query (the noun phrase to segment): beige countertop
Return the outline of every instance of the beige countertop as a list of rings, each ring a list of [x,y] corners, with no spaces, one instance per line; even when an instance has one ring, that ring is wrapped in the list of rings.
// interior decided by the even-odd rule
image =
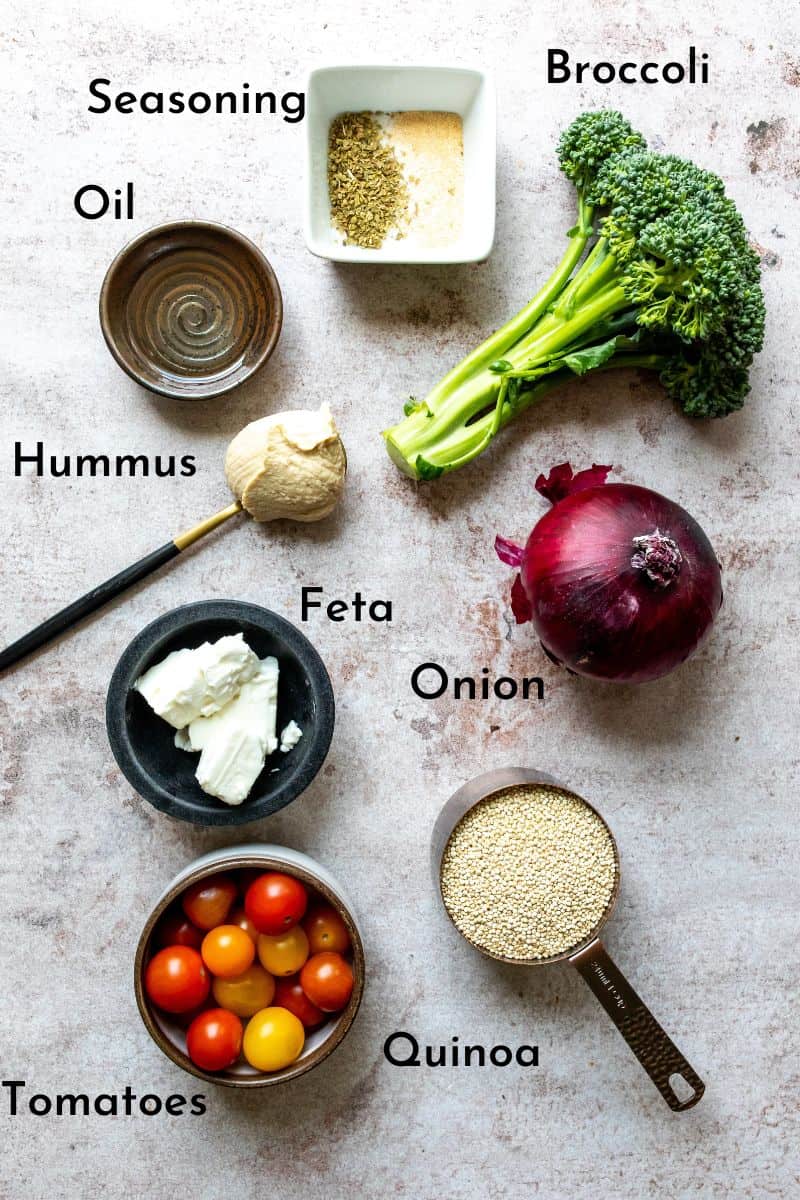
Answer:
[[[0,38],[0,390],[4,415],[0,478],[5,533],[0,613],[3,643],[224,503],[223,448],[243,423],[274,410],[331,401],[348,451],[347,497],[334,519],[314,527],[228,527],[105,613],[0,681],[0,826],[3,849],[1,1078],[25,1080],[28,1092],[207,1093],[208,1113],[193,1117],[10,1117],[2,1090],[3,1197],[276,1196],[294,1200],[350,1196],[510,1200],[790,1197],[796,1187],[796,866],[798,238],[798,18],[795,4],[596,2],[480,5],[470,0],[220,5],[209,0],[128,6],[7,0]],[[478,340],[523,305],[558,255],[574,202],[553,155],[558,132],[581,108],[619,105],[657,146],[689,155],[724,176],[762,252],[769,327],[744,411],[716,424],[695,425],[675,412],[655,382],[622,373],[576,384],[522,419],[473,467],[424,489],[398,475],[377,434]],[[134,945],[151,902],[179,868],[204,851],[244,837],[300,847],[326,863],[350,890],[364,927],[369,975],[364,1007],[348,1040],[318,1071],[282,1088],[249,1095],[201,1086],[160,1054],[137,1017],[131,980]],[[338,268],[308,255],[301,236],[303,126],[255,116],[89,115],[89,81],[104,76],[115,90],[303,89],[305,70],[321,62],[418,59],[492,67],[498,86],[498,228],[490,261],[458,268]],[[239,832],[198,829],[166,819],[135,795],[113,762],[104,727],[104,696],[116,658],[145,623],[182,602],[223,596],[262,603],[300,625],[301,586],[322,585],[326,598],[391,599],[393,622],[330,622],[319,612],[302,626],[327,662],[337,696],[337,725],[328,762],[308,792],[282,813]],[[625,874],[607,945],[708,1085],[702,1104],[685,1115],[670,1114],[574,971],[502,968],[474,956],[447,922],[429,881],[431,824],[447,796],[471,775],[502,765],[532,765],[564,779],[605,813],[619,842]],[[640,689],[604,687],[561,674],[509,617],[509,572],[493,556],[494,535],[523,536],[543,509],[532,488],[536,473],[568,458],[577,467],[600,461],[682,503],[702,524],[722,559],[726,600],[712,637],[694,660],[664,681]],[[271,363],[237,394],[196,405],[161,400],[138,389],[106,353],[96,313],[104,269],[123,243],[148,226],[184,215],[222,220],[254,239],[272,261],[285,293],[285,331]],[[545,85],[545,49],[560,45],[578,59],[684,58],[691,43],[711,54],[710,85]],[[14,441],[51,453],[196,454],[192,479],[14,478]],[[540,1067],[398,1069],[383,1059],[383,1041],[400,1029],[424,1043],[539,1044]],[[413,667],[434,658],[452,674],[543,675],[545,702],[420,700],[408,685]],[[121,187],[135,182],[135,220],[80,220],[71,199],[84,183]]]

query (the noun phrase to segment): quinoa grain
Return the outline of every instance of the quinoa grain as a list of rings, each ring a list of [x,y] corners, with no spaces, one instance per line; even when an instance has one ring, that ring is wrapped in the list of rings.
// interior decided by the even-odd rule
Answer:
[[[451,833],[441,861],[441,889],[445,905],[458,930],[477,947],[501,958],[523,961],[547,958],[570,950],[582,943],[599,924],[611,900],[618,872],[613,842],[601,818],[579,797],[557,788],[542,786],[511,787],[481,802],[467,812]]]

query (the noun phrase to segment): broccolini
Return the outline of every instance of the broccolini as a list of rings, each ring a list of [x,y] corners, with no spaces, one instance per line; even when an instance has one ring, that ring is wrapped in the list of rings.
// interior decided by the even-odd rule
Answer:
[[[743,220],[719,177],[681,158],[648,150],[644,138],[616,111],[604,110],[582,114],[564,132],[557,147],[560,167],[577,189],[578,217],[563,258],[536,296],[513,318],[448,373],[423,400],[406,403],[404,420],[384,433],[390,455],[401,470],[417,479],[431,479],[472,461],[513,418],[570,377],[620,365],[655,370],[667,392],[692,417],[718,417],[740,409],[749,390],[748,370],[763,341],[765,315],[758,257],[749,244]]]

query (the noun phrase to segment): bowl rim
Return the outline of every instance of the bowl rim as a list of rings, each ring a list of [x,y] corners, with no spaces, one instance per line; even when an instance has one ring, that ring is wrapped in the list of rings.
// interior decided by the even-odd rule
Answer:
[[[331,681],[324,663],[315,646],[289,620],[270,610],[246,601],[215,599],[193,602],[171,609],[146,625],[124,649],[111,675],[106,698],[106,730],[113,757],[129,784],[155,808],[173,818],[197,825],[221,827],[241,825],[268,818],[302,795],[318,774],[328,754],[335,726],[335,700]],[[261,801],[273,800],[277,794],[282,800],[266,812],[252,811],[259,802],[246,799],[241,805],[199,810],[189,807],[184,800],[155,781],[143,767],[131,743],[125,711],[133,680],[141,669],[142,660],[151,654],[154,643],[190,630],[196,623],[217,620],[236,621],[237,613],[283,643],[300,662],[314,696],[319,715],[313,726],[314,736],[309,738],[311,747],[298,770]]]
[[[475,63],[452,63],[446,64],[429,61],[398,63],[381,60],[370,61],[366,59],[350,62],[335,61],[321,61],[307,69],[305,78],[306,89],[315,76],[327,74],[375,71],[379,73],[394,72],[401,74],[409,74],[413,72],[447,75],[471,75],[491,84],[495,83],[495,74],[492,69]]]
[[[281,289],[273,267],[259,247],[248,237],[224,223],[192,218],[164,222],[144,230],[124,245],[116,254],[107,268],[100,291],[98,306],[101,329],[108,349],[120,368],[135,382],[152,393],[165,397],[189,402],[214,398],[227,393],[242,385],[262,367],[272,354],[280,337],[283,321],[283,302]],[[212,384],[199,391],[180,391],[150,380],[125,358],[113,333],[110,309],[110,296],[117,275],[128,258],[144,244],[170,233],[193,230],[209,233],[221,240],[236,242],[251,258],[257,266],[264,288],[270,299],[270,325],[263,347],[244,375],[217,385]]]
[[[348,904],[338,890],[307,867],[276,854],[243,851],[233,847],[220,851],[214,861],[200,861],[179,874],[164,891],[150,912],[138,940],[134,958],[134,990],[140,1015],[153,1041],[174,1064],[205,1082],[235,1088],[257,1088],[276,1085],[299,1077],[320,1064],[341,1044],[352,1026],[361,1004],[365,985],[366,965],[363,941],[354,916]],[[354,986],[348,1005],[335,1016],[336,1021],[327,1037],[304,1059],[300,1059],[280,1071],[249,1077],[227,1078],[196,1066],[173,1042],[154,1019],[143,983],[145,960],[152,934],[159,920],[171,905],[194,883],[210,875],[249,868],[275,870],[294,875],[304,884],[326,898],[341,916],[350,934],[353,959]],[[271,845],[268,850],[279,851],[282,847]]]

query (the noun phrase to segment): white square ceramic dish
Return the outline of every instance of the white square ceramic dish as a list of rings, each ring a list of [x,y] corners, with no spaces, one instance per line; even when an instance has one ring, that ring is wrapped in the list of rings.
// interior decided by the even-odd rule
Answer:
[[[495,224],[496,108],[494,81],[486,71],[470,68],[427,66],[377,66],[355,65],[322,67],[310,71],[306,86],[306,150],[304,232],[307,246],[315,255],[335,261],[359,263],[464,263],[484,260],[493,247]],[[327,145],[330,122],[341,113],[363,111],[393,112],[412,110],[454,111],[462,117],[464,149],[464,224],[458,241],[443,248],[418,248],[390,239],[379,250],[341,245],[341,236],[332,228],[327,182]]]

